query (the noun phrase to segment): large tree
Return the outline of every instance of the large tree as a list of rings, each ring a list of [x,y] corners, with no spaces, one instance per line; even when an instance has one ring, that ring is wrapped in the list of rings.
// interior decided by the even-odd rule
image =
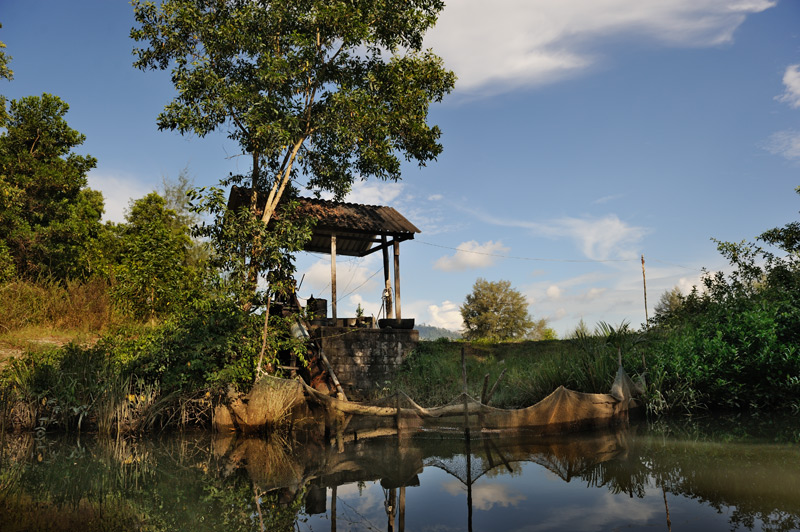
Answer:
[[[91,272],[92,266],[87,245],[98,233],[103,209],[103,199],[100,193],[87,188],[86,173],[97,165],[94,156],[76,154],[73,150],[84,142],[86,136],[69,127],[64,117],[70,107],[56,96],[45,93],[41,96],[30,96],[11,101],[5,131],[0,137],[0,239],[4,244],[18,274],[27,277],[49,275],[59,279],[83,277]]]
[[[467,295],[465,303],[460,308],[464,326],[464,338],[472,340],[483,339],[494,341],[521,339],[525,337],[534,325],[528,312],[528,303],[524,296],[518,291],[511,287],[511,282],[503,280],[494,282],[479,278],[473,286],[472,294]]]
[[[440,154],[439,128],[426,124],[430,102],[439,100],[452,89],[455,78],[432,52],[422,50],[423,33],[434,24],[443,4],[442,0],[169,0],[158,3],[133,0],[137,24],[130,36],[146,45],[135,50],[138,57],[134,65],[141,69],[171,69],[173,82],[178,94],[158,117],[159,128],[203,135],[222,127],[250,158],[251,173],[231,176],[223,184],[245,184],[250,191],[250,217],[269,222],[286,192],[299,183],[316,192],[327,191],[342,199],[356,178],[400,179],[402,158],[424,164]],[[280,243],[263,234],[250,234],[249,281],[254,288],[256,272],[281,267],[268,259],[275,254],[271,247]],[[257,193],[263,204],[256,206]]]

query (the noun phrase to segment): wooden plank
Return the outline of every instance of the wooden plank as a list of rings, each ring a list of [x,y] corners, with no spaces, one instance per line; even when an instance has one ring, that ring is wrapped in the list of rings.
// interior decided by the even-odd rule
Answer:
[[[399,246],[400,242],[398,240],[394,240],[394,291],[395,313],[396,318],[399,322],[401,318],[401,308],[400,285],[399,254],[400,256]]]
[[[392,289],[390,278],[388,247],[387,239],[385,235],[381,235],[383,255],[384,282],[385,310],[386,319],[393,318]]]
[[[337,318],[337,301],[336,278],[336,236],[334,233],[331,237],[331,301],[332,317],[335,321]]]

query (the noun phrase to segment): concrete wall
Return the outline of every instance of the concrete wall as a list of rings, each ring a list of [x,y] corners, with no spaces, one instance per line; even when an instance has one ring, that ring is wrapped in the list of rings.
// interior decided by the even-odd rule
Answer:
[[[372,392],[381,388],[387,380],[391,380],[394,376],[395,371],[419,341],[419,333],[415,330],[351,328],[345,327],[321,327],[312,329],[311,335],[316,338],[320,338],[324,353],[328,358],[349,399],[360,400],[369,398]]]

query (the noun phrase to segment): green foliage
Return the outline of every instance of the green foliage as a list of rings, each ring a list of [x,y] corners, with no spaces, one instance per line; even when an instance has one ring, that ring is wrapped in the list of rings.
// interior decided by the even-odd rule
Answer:
[[[13,71],[8,67],[11,58],[4,50],[7,46],[0,40],[0,79],[13,80]],[[6,105],[6,97],[0,94],[0,127],[5,127],[8,116]],[[2,28],[2,24],[0,24],[0,28]]]
[[[570,340],[530,341],[499,343],[481,342],[477,343],[451,342],[445,339],[421,343],[405,361],[388,391],[401,390],[423,406],[437,406],[449,403],[462,392],[461,349],[466,349],[468,393],[474,397],[480,397],[484,376],[489,373],[489,384],[493,384],[505,369],[505,375],[493,397],[491,406],[505,408],[521,408],[533,405],[562,385],[574,390],[590,393],[608,393],[617,371],[616,351],[600,336],[588,336],[581,342]],[[637,364],[638,354],[632,350],[624,353],[624,364],[633,368]]]
[[[290,259],[277,256],[297,249],[308,222],[294,220],[301,227],[292,230],[284,211],[269,232],[256,222],[270,223],[302,177],[310,190],[331,192],[340,199],[349,191],[355,178],[400,179],[401,155],[423,165],[441,153],[440,130],[427,124],[429,102],[438,101],[452,89],[455,78],[430,51],[420,51],[425,31],[434,24],[443,3],[439,0],[333,2],[316,0],[301,3],[284,0],[256,3],[244,1],[209,3],[202,0],[168,0],[161,3],[133,0],[136,23],[130,35],[144,47],[135,49],[137,69],[170,69],[177,95],[158,117],[159,128],[203,135],[222,127],[253,161],[250,175],[231,175],[223,184],[247,184],[248,202],[240,212],[226,215],[223,193],[211,188],[204,199],[194,198],[215,219],[214,226],[205,226],[200,233],[212,241],[215,259],[229,275],[229,285],[245,310],[264,302],[255,292],[261,272],[269,272],[271,293],[279,293],[290,269]]]
[[[188,168],[183,168],[175,180],[162,178],[161,196],[165,199],[165,208],[175,213],[171,220],[175,230],[179,232],[190,230],[201,223],[201,216],[192,208],[191,197],[195,188],[193,181],[188,172]],[[210,251],[206,242],[193,238],[186,252],[187,256],[187,265],[191,268],[201,268],[207,266]]]
[[[16,269],[13,258],[5,242],[0,239],[0,285],[1,285],[10,281],[16,277]]]
[[[43,430],[55,427],[69,429],[79,426],[82,420],[91,419],[105,432],[145,429],[157,422],[163,424],[187,423],[186,418],[176,418],[176,413],[197,398],[221,395],[230,385],[246,392],[254,381],[261,344],[262,317],[245,312],[230,298],[209,296],[194,299],[162,322],[151,326],[137,325],[118,328],[108,333],[92,347],[74,345],[28,353],[11,363],[0,376],[0,385],[3,395],[33,411],[34,418]],[[291,319],[277,315],[270,318],[271,334],[268,338],[268,358],[262,363],[275,365],[279,354],[292,351],[302,356],[305,351],[303,342],[292,337],[289,331]],[[192,422],[207,422],[207,413],[200,413]],[[199,408],[207,410],[211,403],[205,399]]]
[[[800,264],[796,250],[797,223],[763,233],[759,238],[782,249],[788,255],[778,256],[751,243],[718,242],[718,249],[731,263],[733,270],[727,277],[721,272],[704,275],[702,290],[695,288],[669,316],[668,326],[661,329],[651,351],[655,379],[650,380],[655,401],[652,406],[659,410],[709,408],[740,409],[800,409],[800,352]]]
[[[281,215],[268,225],[253,217],[247,209],[229,210],[223,189],[213,188],[191,191],[190,196],[192,208],[211,218],[211,223],[203,222],[195,228],[194,235],[208,240],[211,252],[209,264],[223,274],[213,280],[218,284],[216,290],[231,297],[245,310],[264,305],[270,296],[284,297],[292,292],[294,285],[294,252],[301,250],[311,234],[311,220],[292,218],[292,213],[297,207],[296,201],[285,201],[280,210]],[[254,271],[267,272],[267,292],[257,292],[257,279],[252,275]]]
[[[558,338],[556,331],[552,328],[548,326],[548,321],[544,318],[532,322],[532,326],[530,330],[527,334],[527,338],[533,340],[554,340]]]
[[[5,389],[12,401],[20,401],[35,409],[36,430],[47,430],[54,427],[59,427],[65,430],[81,429],[97,400],[103,395],[106,372],[106,359],[103,352],[98,348],[85,348],[72,343],[62,348],[54,348],[29,354],[22,358],[12,360],[10,368],[4,373],[0,385]]]
[[[154,192],[134,202],[126,216],[127,224],[121,227],[120,235],[122,248],[119,266],[114,269],[116,280],[112,292],[116,304],[137,319],[154,319],[172,312],[175,306],[187,298],[189,287],[197,283],[196,274],[187,267],[187,251],[191,242],[188,234],[189,228],[178,221],[175,212],[166,208],[164,198]]]
[[[654,309],[654,316],[651,318],[650,325],[657,327],[668,327],[673,317],[678,315],[680,308],[684,301],[684,297],[679,287],[675,286],[670,290],[666,290],[661,296]]]
[[[86,173],[96,165],[96,160],[90,156],[77,155],[72,150],[84,142],[85,136],[70,128],[64,119],[69,106],[57,97],[45,93],[41,97],[31,96],[12,101],[5,130],[0,139],[0,236],[13,260],[17,274],[29,278],[45,275],[60,279],[85,277],[92,271],[86,244],[97,236],[104,203],[100,193],[86,188]]]
[[[428,52],[420,52],[424,32],[434,24],[443,2],[427,0],[407,2],[335,2],[309,1],[302,5],[289,1],[208,3],[197,0],[169,0],[159,5],[138,0],[133,3],[138,27],[131,30],[131,37],[147,46],[135,50],[139,69],[172,69],[172,80],[179,94],[158,118],[159,127],[204,135],[227,123],[231,126],[230,137],[240,143],[246,153],[251,153],[269,174],[263,176],[254,168],[253,187],[263,189],[262,180],[275,180],[291,169],[295,159],[314,185],[343,196],[357,175],[399,179],[400,163],[394,151],[399,150],[424,163],[440,153],[439,130],[425,124],[429,101],[437,101],[453,87],[454,75],[442,69],[440,59]],[[394,55],[385,58],[386,49]]]
[[[534,325],[528,313],[527,306],[527,301],[523,295],[511,287],[510,281],[503,281],[491,282],[481,278],[474,283],[472,293],[468,295],[460,310],[464,323],[464,338],[471,340],[484,339],[490,341],[499,341],[524,338]]]

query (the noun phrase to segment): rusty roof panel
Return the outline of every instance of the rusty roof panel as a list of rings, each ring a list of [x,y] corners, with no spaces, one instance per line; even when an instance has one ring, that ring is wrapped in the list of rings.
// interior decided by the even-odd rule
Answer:
[[[337,254],[358,256],[366,253],[371,247],[375,238],[381,235],[394,236],[404,240],[412,238],[421,231],[392,207],[337,202],[303,197],[297,198],[300,205],[296,214],[303,216],[309,216],[317,220],[311,241],[305,246],[305,250],[330,253],[330,234],[337,234]],[[227,208],[235,209],[247,204],[249,190],[239,187],[232,187]],[[263,209],[264,201],[258,197],[259,210]]]

